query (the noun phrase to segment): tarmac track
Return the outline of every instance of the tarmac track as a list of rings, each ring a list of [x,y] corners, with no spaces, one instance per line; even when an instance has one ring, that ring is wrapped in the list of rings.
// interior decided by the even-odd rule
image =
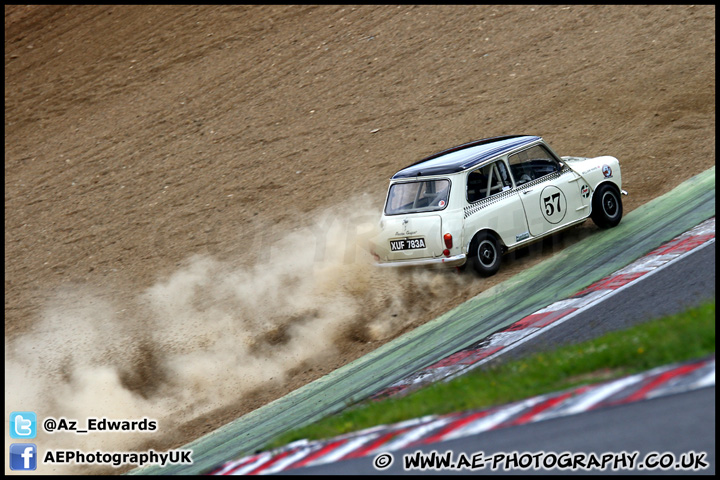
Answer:
[[[335,463],[284,471],[283,474],[294,475],[404,474],[488,474],[580,474],[584,473],[667,474],[696,474],[711,475],[715,473],[715,386],[599,410],[486,432],[472,436],[421,447],[413,447],[393,452],[394,460],[389,468],[381,472],[372,467],[374,455]],[[702,470],[650,469],[629,468],[614,472],[611,468],[590,470],[541,469],[537,471],[517,468],[493,470],[489,468],[480,469],[425,471],[403,469],[403,455],[419,451],[426,453],[436,451],[441,454],[451,450],[455,460],[463,453],[470,458],[479,451],[486,459],[498,453],[531,453],[560,454],[564,452],[602,455],[606,453],[638,452],[637,462],[654,453],[672,453],[677,460],[691,452],[702,455],[708,467]]]
[[[678,458],[689,451],[704,452],[709,468],[695,473],[713,474],[715,470],[715,386],[696,390],[522,425],[484,432],[462,438],[394,451],[394,462],[383,474],[419,473],[418,470],[404,471],[402,457],[417,451],[442,453],[452,451],[455,459],[462,452],[469,457],[482,450],[485,459],[498,452],[577,452],[602,454],[606,452],[639,452],[639,460],[653,452],[671,452]],[[561,345],[581,342],[614,330],[624,329],[660,316],[673,314],[715,297],[715,246],[713,242],[695,250],[687,256],[585,311],[581,314],[503,356],[503,361]],[[375,454],[350,460],[283,471],[288,474],[309,475],[378,474],[372,463]],[[497,470],[492,473],[586,473],[582,470],[542,470],[536,471],[515,469]],[[428,470],[423,473],[453,474],[491,473],[488,467],[482,470]],[[668,470],[639,470],[635,468],[624,473],[694,473],[690,471]]]

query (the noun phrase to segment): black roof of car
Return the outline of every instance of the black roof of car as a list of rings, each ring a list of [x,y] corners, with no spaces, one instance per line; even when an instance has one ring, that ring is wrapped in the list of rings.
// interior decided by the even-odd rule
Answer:
[[[494,157],[505,154],[519,147],[541,140],[540,136],[516,135],[509,135],[482,139],[447,149],[427,157],[397,172],[392,179],[456,173],[470,168]]]

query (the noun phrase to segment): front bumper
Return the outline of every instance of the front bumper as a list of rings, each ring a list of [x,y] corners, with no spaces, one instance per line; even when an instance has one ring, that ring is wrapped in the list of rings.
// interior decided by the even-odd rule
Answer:
[[[376,266],[383,267],[404,267],[427,266],[457,267],[466,263],[466,254],[460,254],[455,256],[447,257],[429,258],[425,259],[384,262],[377,262]]]

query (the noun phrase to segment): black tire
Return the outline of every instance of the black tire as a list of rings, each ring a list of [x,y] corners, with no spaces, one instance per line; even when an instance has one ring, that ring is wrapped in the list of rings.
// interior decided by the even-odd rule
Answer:
[[[593,195],[592,204],[592,209],[591,218],[596,225],[601,228],[611,228],[617,226],[621,220],[623,211],[621,195],[617,188],[611,184],[606,183],[599,186]]]
[[[470,262],[477,273],[485,278],[494,275],[499,269],[501,264],[502,252],[499,241],[496,236],[489,232],[481,232],[472,240],[468,254]]]

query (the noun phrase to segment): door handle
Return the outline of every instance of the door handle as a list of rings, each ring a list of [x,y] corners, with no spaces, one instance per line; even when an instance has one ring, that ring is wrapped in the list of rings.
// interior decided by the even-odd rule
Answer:
[[[529,189],[522,192],[524,193],[522,194],[526,195],[532,192],[532,189]]]

